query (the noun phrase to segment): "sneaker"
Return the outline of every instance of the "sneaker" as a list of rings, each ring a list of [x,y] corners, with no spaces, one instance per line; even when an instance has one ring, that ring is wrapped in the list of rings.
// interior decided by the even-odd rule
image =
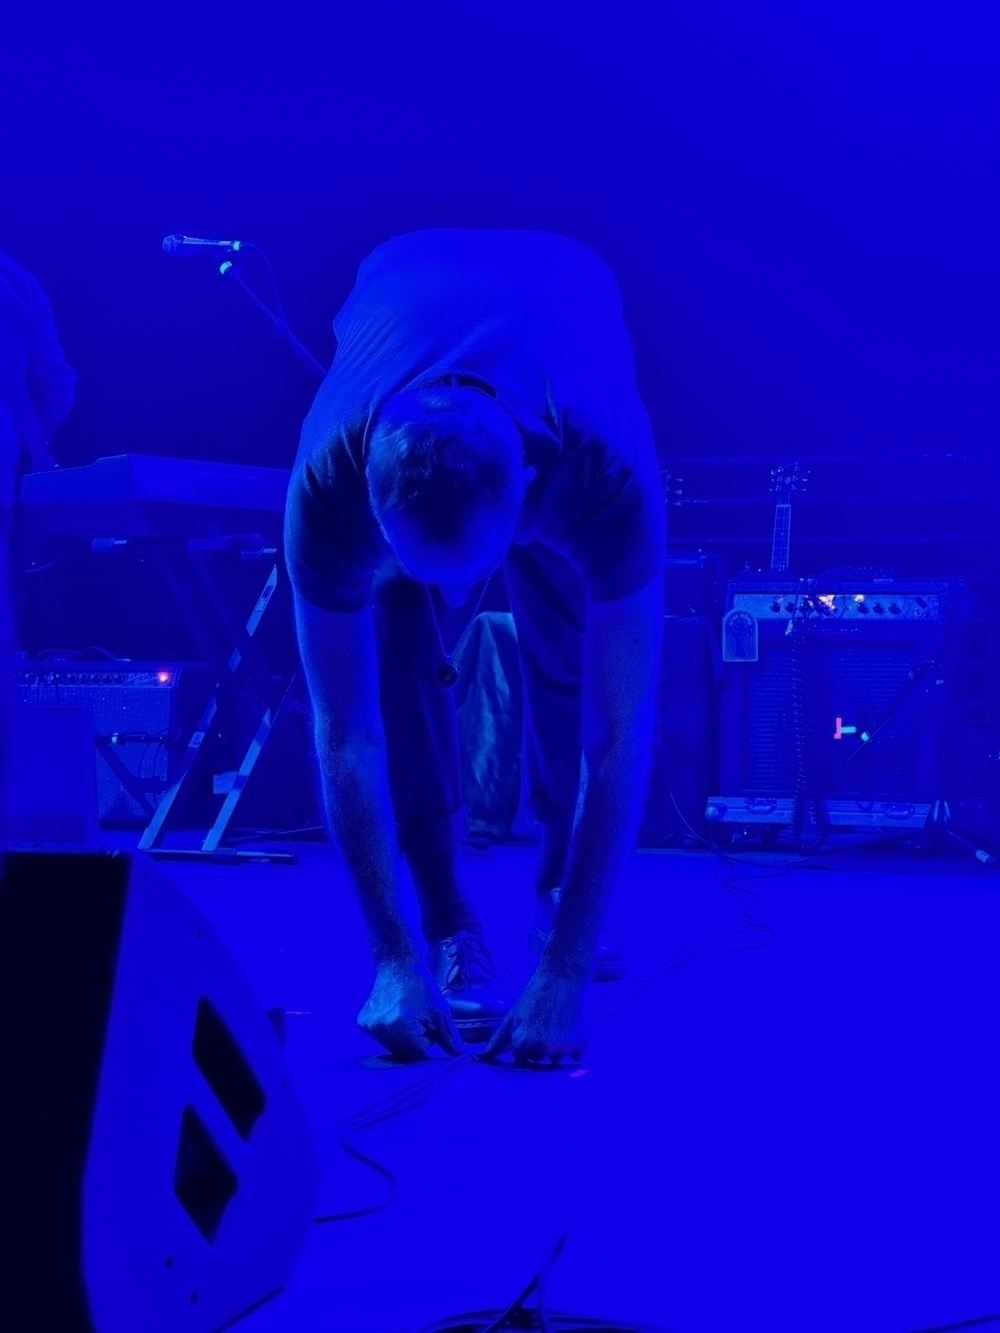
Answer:
[[[619,935],[609,926],[605,925],[601,928],[593,973],[591,979],[596,982],[619,982],[624,976],[623,948]],[[556,913],[561,897],[561,889],[556,888],[538,896],[534,921],[529,938],[529,947],[534,954],[540,956],[545,948],[554,923]]]
[[[488,1041],[500,1024],[513,1002],[512,975],[493,958],[480,933],[461,931],[431,946],[428,955],[430,971],[439,985],[452,1013],[459,1035],[466,1041],[475,1043]]]

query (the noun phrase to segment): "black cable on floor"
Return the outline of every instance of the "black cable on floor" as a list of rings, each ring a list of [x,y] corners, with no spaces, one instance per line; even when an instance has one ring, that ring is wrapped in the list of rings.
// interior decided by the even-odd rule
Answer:
[[[908,1330],[907,1333],[957,1333],[961,1330],[978,1327],[992,1323],[1000,1324],[1000,1313],[975,1318],[957,1323],[914,1330]]]
[[[390,1191],[386,1198],[376,1204],[353,1210],[317,1216],[314,1220],[315,1224],[352,1220],[380,1212],[395,1200],[399,1189],[398,1180],[388,1168],[362,1153],[347,1139],[342,1136],[337,1140],[346,1153],[374,1171],[385,1179],[389,1185]]]
[[[360,1152],[347,1136],[347,1132],[359,1133],[376,1125],[416,1109],[430,1100],[442,1079],[474,1060],[474,1054],[468,1053],[455,1058],[437,1062],[439,1068],[407,1084],[404,1088],[357,1112],[342,1122],[338,1143],[346,1153],[381,1176],[390,1186],[389,1194],[378,1203],[359,1209],[317,1216],[313,1221],[317,1224],[351,1220],[381,1211],[394,1201],[398,1193],[398,1180],[389,1168]]]
[[[523,1333],[623,1333],[667,1333],[666,1330],[617,1321],[612,1324],[605,1320],[577,1316],[548,1310],[545,1295],[545,1283],[549,1271],[560,1255],[567,1240],[567,1233],[562,1233],[546,1251],[538,1271],[507,1309],[482,1311],[454,1316],[421,1329],[418,1333],[500,1333],[504,1330],[519,1330]],[[535,1309],[527,1309],[526,1303],[533,1293],[537,1295]]]

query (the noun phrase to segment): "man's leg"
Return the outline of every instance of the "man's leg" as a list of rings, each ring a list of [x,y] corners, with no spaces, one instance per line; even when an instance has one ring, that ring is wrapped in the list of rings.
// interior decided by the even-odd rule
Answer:
[[[563,558],[537,543],[510,547],[504,569],[518,640],[524,690],[524,750],[530,809],[543,826],[543,841],[536,871],[536,891],[541,895],[561,885],[580,789],[582,752],[581,718],[585,592],[582,580]]]

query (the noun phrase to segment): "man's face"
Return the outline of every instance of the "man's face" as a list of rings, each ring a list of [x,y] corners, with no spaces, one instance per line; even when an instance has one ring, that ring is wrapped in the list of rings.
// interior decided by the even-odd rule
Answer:
[[[443,547],[430,543],[416,526],[404,518],[398,516],[383,523],[383,530],[405,573],[416,581],[430,585],[437,585],[445,602],[452,607],[462,607],[475,587],[495,571],[505,556],[513,534],[517,513],[483,508],[470,520],[463,540],[451,546]]]

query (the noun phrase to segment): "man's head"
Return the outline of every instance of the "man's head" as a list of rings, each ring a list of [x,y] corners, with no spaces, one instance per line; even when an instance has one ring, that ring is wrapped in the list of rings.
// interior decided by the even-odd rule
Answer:
[[[370,436],[366,474],[374,515],[404,569],[418,581],[439,585],[447,601],[460,606],[473,586],[496,570],[510,544],[532,469],[525,469],[520,434],[512,418],[489,393],[467,382],[428,385],[395,395],[379,411]]]

